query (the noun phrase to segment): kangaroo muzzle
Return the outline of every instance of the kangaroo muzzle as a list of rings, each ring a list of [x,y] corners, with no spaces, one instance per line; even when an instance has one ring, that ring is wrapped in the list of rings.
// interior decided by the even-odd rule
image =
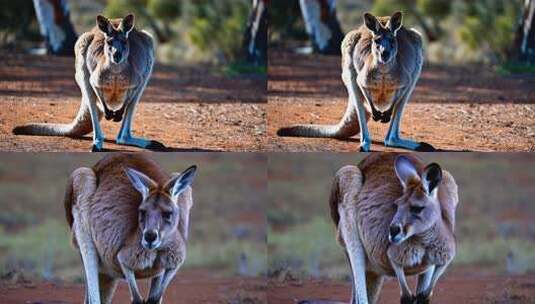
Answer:
[[[394,224],[389,227],[389,241],[394,244],[400,244],[405,238],[405,234],[401,225],[397,224]]]
[[[151,230],[146,230],[143,232],[142,245],[145,249],[147,249],[152,250],[157,248],[161,244],[158,231],[154,229],[149,229]]]

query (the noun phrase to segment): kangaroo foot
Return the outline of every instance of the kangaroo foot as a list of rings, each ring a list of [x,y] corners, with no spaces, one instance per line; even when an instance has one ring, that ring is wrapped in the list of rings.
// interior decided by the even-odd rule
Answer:
[[[416,297],[416,304],[430,304],[431,297],[422,294],[418,294]]]
[[[429,144],[424,142],[420,142],[419,144],[420,145],[416,147],[415,151],[424,152],[433,152],[437,150],[433,147],[433,146]]]
[[[145,304],[160,304],[160,299],[152,299],[151,298],[147,299],[144,303]]]
[[[151,150],[162,151],[166,149],[166,146],[163,144],[157,141],[153,140],[151,140],[149,144],[146,148]]]
[[[415,297],[411,295],[407,296],[402,296],[400,300],[400,304],[416,304],[416,297]]]

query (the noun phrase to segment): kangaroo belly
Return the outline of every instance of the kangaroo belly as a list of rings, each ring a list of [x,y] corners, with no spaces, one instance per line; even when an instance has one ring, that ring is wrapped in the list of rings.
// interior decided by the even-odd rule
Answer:
[[[119,79],[114,79],[108,83],[108,85],[102,87],[106,104],[110,109],[115,110],[120,109],[124,102],[128,91],[128,83]]]

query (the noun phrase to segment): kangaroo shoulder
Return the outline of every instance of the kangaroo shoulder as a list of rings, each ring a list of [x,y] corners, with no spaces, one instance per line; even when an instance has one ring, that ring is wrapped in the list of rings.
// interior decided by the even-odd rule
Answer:
[[[360,29],[355,29],[346,34],[342,42],[341,47],[342,54],[347,53],[351,53],[351,51],[360,39],[362,35],[362,33]]]
[[[407,39],[410,44],[414,45],[418,48],[422,48],[423,44],[423,42],[422,35],[416,29],[412,28],[405,30],[406,36]]]
[[[148,32],[144,30],[141,30],[131,34],[130,39],[133,39],[135,42],[137,44],[142,48],[146,50],[151,54],[154,52],[154,41],[152,35]]]
[[[77,40],[75,44],[75,52],[76,56],[82,55],[86,53],[90,45],[93,41],[95,36],[93,32],[91,30],[90,32],[86,32],[81,35]]]

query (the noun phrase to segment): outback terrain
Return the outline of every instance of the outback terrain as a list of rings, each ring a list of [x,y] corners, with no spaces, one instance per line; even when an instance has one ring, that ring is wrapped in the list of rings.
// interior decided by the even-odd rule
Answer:
[[[154,71],[136,111],[133,124],[133,133],[138,136],[148,137],[161,142],[167,147],[167,151],[254,151],[261,150],[264,144],[265,124],[265,77],[261,75],[251,75],[229,76],[205,66],[189,66],[173,67],[156,64]],[[30,122],[52,122],[69,123],[76,115],[80,102],[80,91],[74,79],[74,58],[69,57],[65,58],[46,56],[18,55],[2,52],[0,56],[0,138],[0,151],[89,151],[91,147],[91,134],[79,139],[60,137],[26,136],[14,136],[11,131],[15,126]],[[109,150],[125,150],[136,151],[141,149],[116,145],[114,141],[121,124],[102,119],[101,123],[106,139],[104,147]]]
[[[421,76],[416,86],[413,96],[405,110],[401,125],[401,135],[429,143],[439,150],[450,151],[535,151],[535,75],[521,75],[499,76],[491,69],[483,65],[461,66],[442,66],[425,64]],[[280,137],[275,134],[278,128],[298,123],[336,124],[346,110],[347,92],[341,80],[340,58],[336,56],[304,55],[296,54],[286,50],[271,48],[270,53],[267,114],[268,120],[268,150],[279,151],[358,151],[359,143],[359,135],[346,140]],[[368,126],[373,140],[372,151],[387,150],[382,143],[389,125],[376,122],[370,119]]]
[[[448,274],[440,280],[434,292],[433,303],[448,304],[480,304],[484,303],[501,304],[526,304],[535,302],[535,275],[512,276],[499,276],[467,271],[458,271]],[[268,285],[268,303],[273,304],[296,303],[300,300],[309,299],[328,299],[348,302],[350,297],[350,284],[323,280],[315,280],[283,282],[271,280]],[[399,303],[399,287],[394,278],[385,282],[378,304]],[[411,286],[415,286],[415,280],[410,280]]]

